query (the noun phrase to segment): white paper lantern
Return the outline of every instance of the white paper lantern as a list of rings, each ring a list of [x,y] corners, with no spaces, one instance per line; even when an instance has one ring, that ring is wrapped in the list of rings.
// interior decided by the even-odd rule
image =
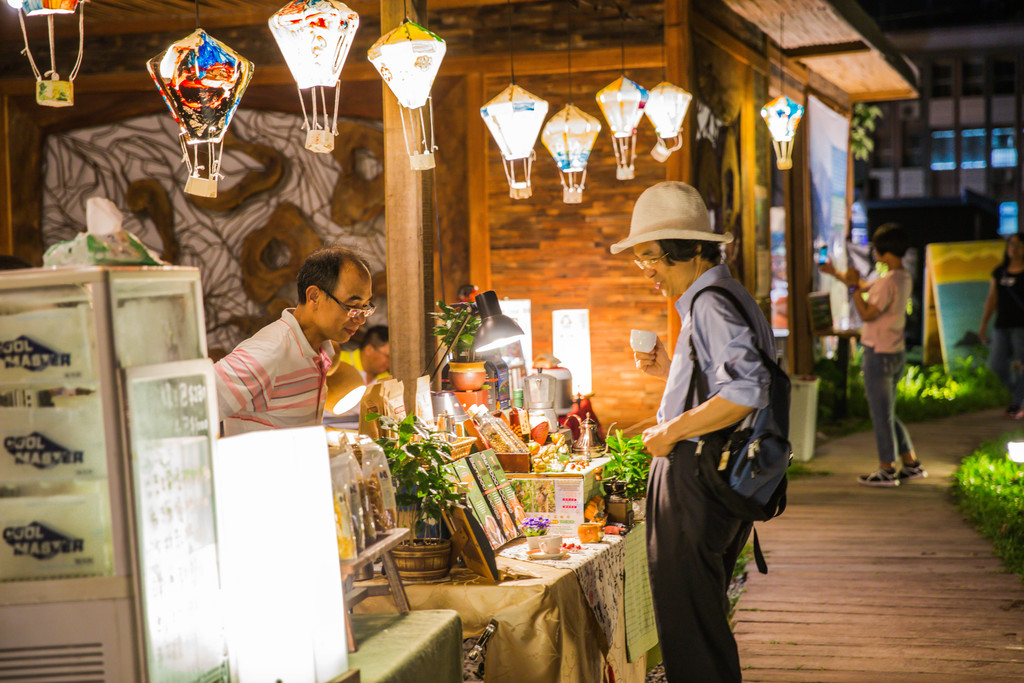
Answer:
[[[271,31],[297,84],[304,117],[303,128],[307,130],[306,148],[317,153],[328,153],[334,149],[334,137],[337,133],[337,120],[340,91],[339,80],[359,23],[359,16],[340,0],[293,0],[272,15],[268,22]],[[328,116],[325,88],[335,87],[333,120]],[[308,116],[303,90],[310,91],[312,122]],[[323,120],[318,119],[321,111]]]
[[[648,99],[648,92],[642,86],[623,75],[597,93],[596,99],[609,125],[612,136],[613,147],[616,159],[616,178],[622,180],[634,179],[635,144],[636,128],[643,116],[643,111]]]
[[[585,185],[587,161],[601,128],[599,120],[571,104],[558,112],[547,122],[542,133],[542,140],[558,166],[563,187],[563,202],[569,204],[580,203]]]
[[[401,107],[402,116],[401,121],[412,168],[416,170],[425,170],[435,167],[432,116],[425,117],[423,110],[430,100],[430,90],[446,51],[446,44],[440,37],[414,22],[406,20],[398,27],[381,37],[368,51],[368,57],[397,99]]]
[[[787,170],[792,168],[792,147],[796,131],[804,111],[804,107],[786,96],[782,95],[766,104],[761,108],[761,115],[767,126],[772,137],[777,159],[777,168],[781,170]]]
[[[535,158],[534,146],[549,108],[549,103],[513,83],[481,108],[481,115],[502,153],[503,165],[510,188],[510,196],[514,199],[528,198],[532,195],[531,178],[532,163]]]
[[[684,89],[667,82],[663,82],[651,89],[644,113],[654,127],[659,139],[650,153],[656,160],[663,163],[675,151],[681,148],[682,144],[681,128],[693,96]]]

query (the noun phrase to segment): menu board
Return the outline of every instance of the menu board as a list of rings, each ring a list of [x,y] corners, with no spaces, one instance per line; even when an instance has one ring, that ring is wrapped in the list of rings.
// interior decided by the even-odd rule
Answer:
[[[220,599],[212,472],[212,449],[217,427],[213,367],[208,358],[132,368],[124,370],[128,414],[148,670],[150,683],[171,683],[228,681],[227,645]]]

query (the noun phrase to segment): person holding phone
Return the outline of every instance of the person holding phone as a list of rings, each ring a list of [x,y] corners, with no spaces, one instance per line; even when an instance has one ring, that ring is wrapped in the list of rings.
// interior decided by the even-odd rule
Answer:
[[[852,267],[841,275],[830,261],[818,268],[821,272],[843,280],[848,286],[855,308],[864,323],[861,338],[863,349],[863,372],[865,391],[876,440],[879,462],[878,470],[858,478],[861,485],[877,487],[894,487],[903,482],[928,476],[916,457],[909,433],[895,413],[896,387],[905,370],[905,329],[907,305],[912,291],[912,278],[903,266],[902,259],[909,247],[909,240],[904,230],[895,223],[887,223],[878,228],[871,240],[874,255],[878,262],[886,266],[885,272],[876,279],[867,281]],[[900,456],[903,465],[898,472],[895,467],[896,454]]]

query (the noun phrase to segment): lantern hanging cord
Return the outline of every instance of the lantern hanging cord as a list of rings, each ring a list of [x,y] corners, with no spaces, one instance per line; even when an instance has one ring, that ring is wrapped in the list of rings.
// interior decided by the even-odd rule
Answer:
[[[74,81],[80,69],[82,63],[84,51],[84,9],[85,3],[79,3],[79,50],[76,63],[71,72],[69,78],[70,81]]]
[[[50,48],[51,68],[45,75],[51,77],[52,80],[59,80],[59,76],[57,72],[56,65],[54,38],[54,33],[53,14],[47,15],[48,35]]]
[[[195,11],[196,23],[196,29],[200,28],[199,2],[200,0],[194,0]]]
[[[784,12],[780,16],[779,54],[780,91],[780,95],[784,95],[784,82],[783,59]]]
[[[25,47],[22,52],[27,56],[34,75],[37,81],[41,80],[42,76],[37,66],[30,50],[26,27],[25,26],[23,9],[19,9],[17,10],[21,27],[25,42]]]
[[[573,92],[572,83],[572,20],[572,4],[573,0],[567,0],[567,64],[568,86],[568,103],[572,106],[572,96]]]
[[[625,51],[625,14],[621,7],[619,15],[620,21],[620,53],[622,73],[624,77],[626,72]]]
[[[515,85],[514,60],[513,35],[512,28],[512,4],[511,0],[508,0],[507,5],[508,10],[507,14],[508,22],[508,35],[510,62],[510,75],[511,83]]]

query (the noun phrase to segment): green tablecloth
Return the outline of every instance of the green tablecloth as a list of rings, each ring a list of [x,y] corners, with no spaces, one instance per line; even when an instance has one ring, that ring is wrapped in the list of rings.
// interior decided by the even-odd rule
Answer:
[[[462,669],[462,624],[458,613],[452,610],[417,610],[402,614],[388,613],[358,613],[350,616],[359,650],[349,655],[349,667],[360,670],[360,683],[459,683],[463,680]]]

